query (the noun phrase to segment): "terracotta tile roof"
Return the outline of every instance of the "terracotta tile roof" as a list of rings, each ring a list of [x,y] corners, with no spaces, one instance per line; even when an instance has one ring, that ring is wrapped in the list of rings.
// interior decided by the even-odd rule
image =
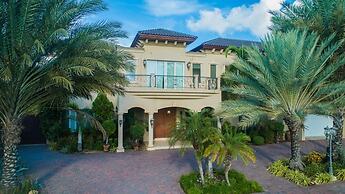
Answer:
[[[231,39],[221,38],[217,38],[205,42],[190,51],[195,51],[193,52],[199,51],[203,49],[214,49],[212,48],[219,49],[224,49],[228,47],[229,46],[241,47],[242,46],[254,46],[252,45],[260,46],[260,42],[244,40]]]
[[[153,29],[138,31],[138,32],[131,45],[131,47],[135,47],[138,43],[139,40],[149,39],[153,40],[157,39],[162,40],[166,40],[175,41],[186,42],[188,45],[197,39],[197,36],[195,36],[183,33],[165,29],[159,28],[161,29]]]

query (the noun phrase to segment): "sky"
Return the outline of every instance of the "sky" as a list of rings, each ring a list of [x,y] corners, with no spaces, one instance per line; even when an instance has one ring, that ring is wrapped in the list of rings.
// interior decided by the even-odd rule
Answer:
[[[188,47],[193,48],[208,40],[219,37],[236,39],[251,40],[258,41],[269,32],[268,28],[271,24],[269,10],[279,10],[283,0],[214,0],[210,1],[202,0],[105,0],[109,10],[84,18],[92,22],[100,20],[105,21],[116,21],[122,23],[124,29],[128,35],[128,39],[119,39],[119,44],[123,46],[129,46],[138,31],[142,30],[158,28],[163,28],[198,36],[197,40]]]

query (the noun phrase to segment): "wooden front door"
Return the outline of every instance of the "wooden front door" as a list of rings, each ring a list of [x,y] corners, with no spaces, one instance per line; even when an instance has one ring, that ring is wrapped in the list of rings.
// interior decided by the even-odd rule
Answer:
[[[159,112],[154,115],[154,137],[157,138],[166,138],[170,136],[170,132],[173,127],[175,127],[176,123],[176,108],[166,108],[158,111]]]

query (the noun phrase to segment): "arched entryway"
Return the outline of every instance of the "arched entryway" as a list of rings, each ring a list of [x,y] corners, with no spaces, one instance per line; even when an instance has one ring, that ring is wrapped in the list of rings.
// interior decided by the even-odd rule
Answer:
[[[163,108],[158,110],[158,111],[159,112],[154,114],[154,138],[169,138],[170,136],[171,131],[175,126],[176,128],[176,124],[187,109],[186,108],[174,107],[166,107],[168,108]]]
[[[146,126],[148,118],[148,114],[146,114],[144,109],[139,107],[135,107],[130,109],[129,108],[128,112],[123,114],[123,146],[126,150],[127,149],[132,147],[131,142],[131,134],[130,136],[131,127],[138,124],[139,123]],[[147,129],[145,129],[144,138],[145,140],[145,134],[147,137]]]

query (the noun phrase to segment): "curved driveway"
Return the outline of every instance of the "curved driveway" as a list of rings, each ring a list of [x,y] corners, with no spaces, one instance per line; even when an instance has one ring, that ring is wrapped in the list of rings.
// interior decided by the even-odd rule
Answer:
[[[178,150],[163,150],[147,152],[103,153],[63,154],[56,152],[49,151],[46,146],[23,146],[20,150],[24,164],[29,168],[28,173],[32,178],[38,178],[39,182],[43,184],[45,193],[62,194],[77,194],[81,193],[100,194],[137,194],[182,193],[178,181],[179,177],[183,174],[191,171],[195,166],[192,150],[188,152],[182,157],[180,156]],[[257,163],[244,167],[239,163],[235,163],[234,167],[244,173],[250,179],[254,179],[263,185],[266,193],[345,193],[345,183],[339,182],[321,186],[313,186],[308,189],[297,186],[281,178],[275,177],[266,172],[266,166],[273,160],[289,156],[289,145],[285,143],[283,144],[275,144],[255,147],[257,158]],[[302,143],[303,151],[316,150],[325,150],[324,142],[319,141],[308,141]]]

